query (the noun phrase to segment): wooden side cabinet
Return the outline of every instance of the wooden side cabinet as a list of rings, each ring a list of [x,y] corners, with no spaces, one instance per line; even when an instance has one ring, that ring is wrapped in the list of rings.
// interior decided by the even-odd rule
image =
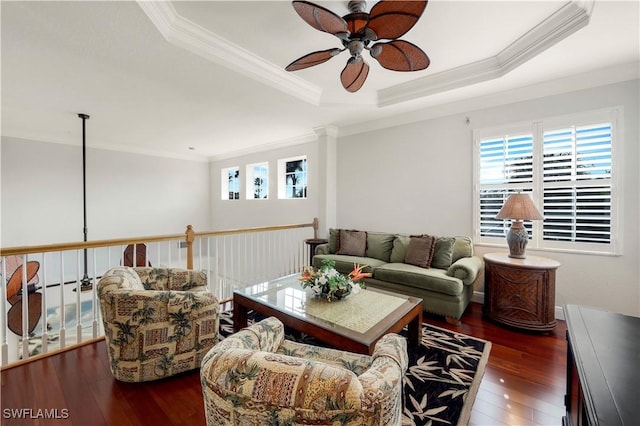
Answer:
[[[490,319],[512,327],[533,331],[549,331],[554,329],[556,325],[555,314],[555,271],[560,265],[557,261],[535,256],[528,256],[524,259],[511,258],[505,253],[489,253],[484,255],[485,267],[485,286],[484,315]]]
[[[566,415],[563,419],[563,426],[588,426],[607,425],[612,426],[637,425],[640,418],[640,406],[638,394],[640,387],[640,370],[638,366],[640,347],[640,318],[613,313],[578,305],[565,305],[564,310],[567,327],[567,392],[565,396]]]

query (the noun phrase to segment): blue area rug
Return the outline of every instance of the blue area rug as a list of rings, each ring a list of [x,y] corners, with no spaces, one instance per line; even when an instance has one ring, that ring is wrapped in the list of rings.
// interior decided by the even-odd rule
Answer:
[[[404,400],[403,425],[467,425],[473,403],[480,384],[489,355],[491,343],[487,341],[423,323],[422,343],[417,349],[409,351],[409,366],[404,379]],[[233,333],[232,310],[221,313],[220,328],[221,335],[225,337]],[[285,332],[288,339],[309,344],[322,345],[312,337],[287,328]],[[250,311],[249,324],[262,318]]]

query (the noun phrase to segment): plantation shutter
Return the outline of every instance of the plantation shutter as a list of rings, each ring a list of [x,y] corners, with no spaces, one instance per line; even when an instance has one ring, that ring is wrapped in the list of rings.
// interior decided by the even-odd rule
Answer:
[[[521,134],[513,136],[508,135],[498,138],[480,140],[479,148],[480,154],[480,237],[504,237],[511,224],[507,221],[495,218],[508,196],[511,190],[531,191],[533,182],[533,134]],[[524,226],[531,227],[530,222]]]
[[[545,132],[543,136],[543,240],[596,243],[611,243],[612,195],[612,123],[603,123],[595,125],[568,127]]]

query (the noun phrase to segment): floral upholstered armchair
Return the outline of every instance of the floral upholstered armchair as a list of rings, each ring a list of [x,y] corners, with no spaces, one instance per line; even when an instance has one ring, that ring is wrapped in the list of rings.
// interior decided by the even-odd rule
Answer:
[[[389,333],[377,343],[372,356],[356,354],[298,343],[284,339],[284,325],[276,318],[270,317],[226,338],[209,351],[205,357],[200,371],[204,400],[207,426],[215,426],[229,424],[273,425],[321,424],[328,425],[400,425],[402,405],[402,380],[408,364],[405,338]]]
[[[216,297],[208,291],[206,274],[199,272],[180,268],[116,267],[106,272],[98,283],[98,294],[111,370],[116,379],[127,382],[138,382],[155,380],[200,367],[203,357],[218,341],[219,319],[219,303]]]

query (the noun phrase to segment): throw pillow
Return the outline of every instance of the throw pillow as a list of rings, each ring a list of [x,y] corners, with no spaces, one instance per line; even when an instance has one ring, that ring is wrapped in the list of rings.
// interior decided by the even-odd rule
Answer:
[[[390,263],[403,263],[406,256],[406,252],[410,239],[409,235],[396,235],[393,241],[393,248],[390,257]]]
[[[329,229],[328,248],[330,254],[335,254],[337,250],[338,246],[339,233],[339,229],[331,228]]]
[[[336,254],[357,256],[361,257],[365,255],[366,249],[367,234],[365,231],[347,230],[341,229],[339,233],[338,248]]]
[[[462,237],[458,236],[455,243],[454,248],[452,259],[452,263],[454,263],[461,258],[466,257],[470,257],[474,255],[473,245],[472,241],[470,237]]]
[[[412,236],[408,246],[404,263],[410,264],[425,268],[429,268],[431,264],[435,248],[436,241],[436,237],[427,235],[420,236]]]
[[[366,256],[372,258],[381,260],[385,262],[389,262],[391,253],[393,248],[393,243],[395,236],[392,234],[371,232],[367,232],[367,243]]]
[[[436,241],[435,249],[432,262],[430,267],[442,269],[447,269],[451,266],[452,262],[454,247],[456,241],[455,237],[439,237]]]

